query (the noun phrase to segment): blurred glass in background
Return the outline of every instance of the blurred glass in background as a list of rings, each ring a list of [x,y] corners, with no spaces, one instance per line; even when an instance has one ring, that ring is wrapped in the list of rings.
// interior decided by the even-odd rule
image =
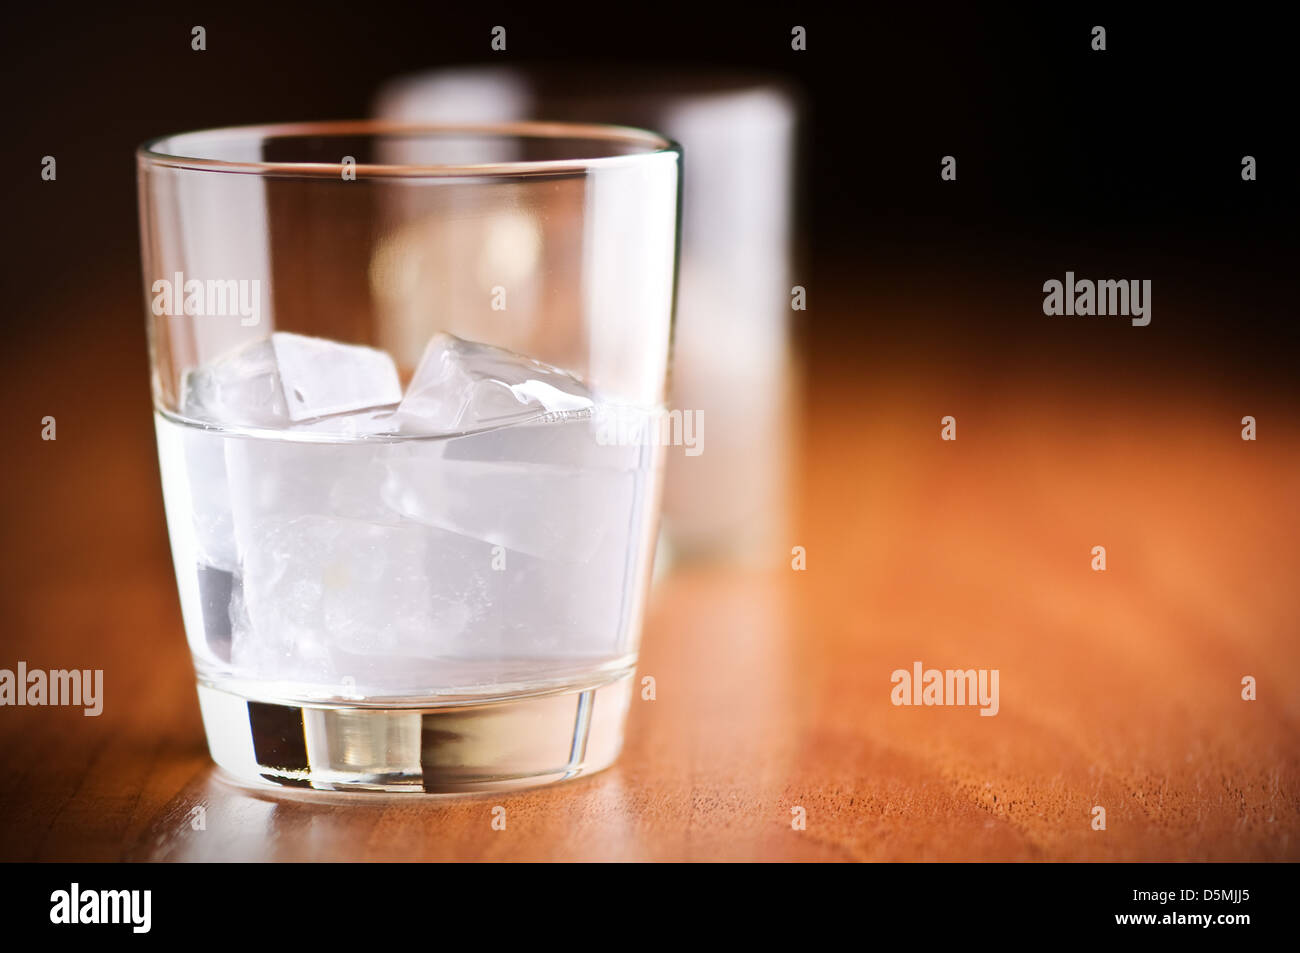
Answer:
[[[395,79],[380,89],[373,108],[377,118],[407,121],[478,122],[524,119],[614,123],[652,129],[678,141],[684,152],[682,239],[670,404],[683,415],[682,445],[668,447],[661,560],[719,560],[764,567],[783,561],[797,386],[791,335],[791,242],[797,98],[787,86],[767,78],[716,73],[629,73],[477,67],[441,70]],[[403,313],[384,325],[417,333],[408,346],[415,348],[438,326],[460,336],[482,339],[483,321],[490,323],[491,340],[563,365],[562,342],[538,339],[538,329],[555,323],[531,318],[551,310],[572,308],[575,303],[541,296],[545,273],[563,264],[541,260],[529,217],[501,211],[492,219],[432,217],[398,235],[374,266],[396,272],[382,285],[404,290],[390,305]],[[487,313],[478,283],[464,280],[480,271],[498,276],[510,299],[506,309]],[[407,343],[389,340],[383,345],[400,354]],[[474,288],[462,299],[458,287]]]

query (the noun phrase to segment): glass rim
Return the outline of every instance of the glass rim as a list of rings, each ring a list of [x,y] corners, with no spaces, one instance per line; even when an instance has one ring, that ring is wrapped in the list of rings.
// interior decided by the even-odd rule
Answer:
[[[621,125],[538,120],[517,120],[474,123],[361,119],[254,124],[208,128],[154,137],[136,148],[137,163],[195,171],[266,175],[289,175],[339,178],[346,169],[361,177],[420,177],[507,176],[571,173],[641,162],[659,156],[681,157],[681,147],[671,139],[651,131]],[[483,134],[500,138],[593,140],[645,147],[645,151],[599,155],[577,158],[544,159],[458,164],[354,163],[335,162],[228,160],[166,151],[188,140],[199,142],[213,138],[269,139],[314,136],[396,136],[452,134]]]

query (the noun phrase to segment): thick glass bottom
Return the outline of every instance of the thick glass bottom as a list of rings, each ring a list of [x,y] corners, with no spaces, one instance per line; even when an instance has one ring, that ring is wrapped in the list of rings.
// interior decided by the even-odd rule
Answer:
[[[399,793],[471,793],[541,785],[595,772],[613,764],[622,746],[624,724],[634,684],[630,672],[616,680],[591,687],[531,695],[399,707],[255,700],[200,681],[198,693],[210,751],[215,762],[238,781],[259,786],[280,786],[328,791]]]

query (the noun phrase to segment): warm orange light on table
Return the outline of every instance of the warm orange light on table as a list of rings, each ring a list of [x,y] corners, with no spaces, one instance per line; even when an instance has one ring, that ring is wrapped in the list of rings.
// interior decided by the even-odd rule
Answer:
[[[137,314],[123,310],[4,357],[3,396],[12,426],[60,414],[59,438],[6,470],[3,596],[9,662],[106,669],[105,711],[7,709],[0,721],[0,750],[9,769],[0,792],[0,856],[11,859],[978,859],[1159,860],[1299,859],[1300,651],[1293,608],[1300,557],[1300,433],[1286,397],[1227,381],[1209,391],[1189,376],[1113,366],[1101,383],[1085,368],[1051,369],[955,343],[931,352],[925,335],[880,335],[870,351],[814,335],[817,376],[810,378],[794,544],[807,548],[807,571],[760,576],[700,569],[671,573],[655,590],[637,677],[654,676],[655,700],[633,702],[626,752],[610,771],[550,789],[469,800],[348,800],[249,794],[219,781],[204,749],[164,536]],[[889,673],[918,661],[937,668],[999,668],[1000,713],[983,718],[972,708],[894,707]],[[77,427],[72,382],[102,395],[103,428]],[[953,304],[929,292],[909,319],[951,312]],[[893,303],[866,292],[861,299],[882,322]],[[1240,440],[1242,414],[1259,418],[1259,440]],[[509,829],[492,834],[490,809],[507,805]],[[941,442],[939,419],[957,416],[958,441]],[[1107,571],[1090,569],[1092,546],[1107,546]],[[1258,700],[1242,701],[1240,678],[1258,678]],[[1091,829],[1093,807],[1106,807],[1107,830]],[[807,829],[792,830],[792,807],[805,808]],[[193,829],[194,808],[205,808],[205,830]]]

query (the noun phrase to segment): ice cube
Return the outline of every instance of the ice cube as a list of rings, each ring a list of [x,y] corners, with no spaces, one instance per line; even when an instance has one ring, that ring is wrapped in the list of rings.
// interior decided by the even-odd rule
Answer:
[[[244,617],[235,619],[231,656],[236,667],[263,676],[340,684],[350,677],[358,690],[383,692],[420,688],[411,684],[410,659],[431,659],[447,653],[471,620],[475,606],[483,603],[481,594],[460,591],[430,577],[430,531],[416,524],[388,525],[359,520],[314,516],[266,520],[257,524],[245,558]]]
[[[272,335],[271,340],[290,420],[299,421],[396,404],[403,398],[395,364],[386,352],[368,347],[343,344],[330,340],[280,332]]]
[[[639,451],[635,448],[606,448],[596,444],[591,418],[553,420],[546,419],[446,440],[407,441],[391,446],[381,493],[384,502],[402,517],[531,556],[568,563],[589,564],[606,537],[625,533],[636,512]]]
[[[227,440],[226,457],[233,527],[240,560],[244,560],[255,525],[266,520],[313,516],[331,516],[380,522],[395,522],[393,514],[380,498],[380,488],[385,475],[384,460],[389,444],[350,441],[337,443],[238,437]]]
[[[589,413],[594,403],[586,387],[576,377],[556,367],[490,345],[466,341],[444,332],[431,339],[396,414],[404,433],[446,434],[467,432],[526,421],[547,415],[572,416]]]
[[[187,371],[183,379],[180,411],[185,416],[198,420],[235,426],[266,427],[281,427],[289,421],[288,411],[276,366],[275,355],[269,340],[260,340],[208,363]]]
[[[385,352],[371,348],[278,331],[270,336],[187,372],[182,387],[181,413],[194,419],[234,426],[283,428],[300,421],[392,406],[401,400],[400,382],[394,362]]]

